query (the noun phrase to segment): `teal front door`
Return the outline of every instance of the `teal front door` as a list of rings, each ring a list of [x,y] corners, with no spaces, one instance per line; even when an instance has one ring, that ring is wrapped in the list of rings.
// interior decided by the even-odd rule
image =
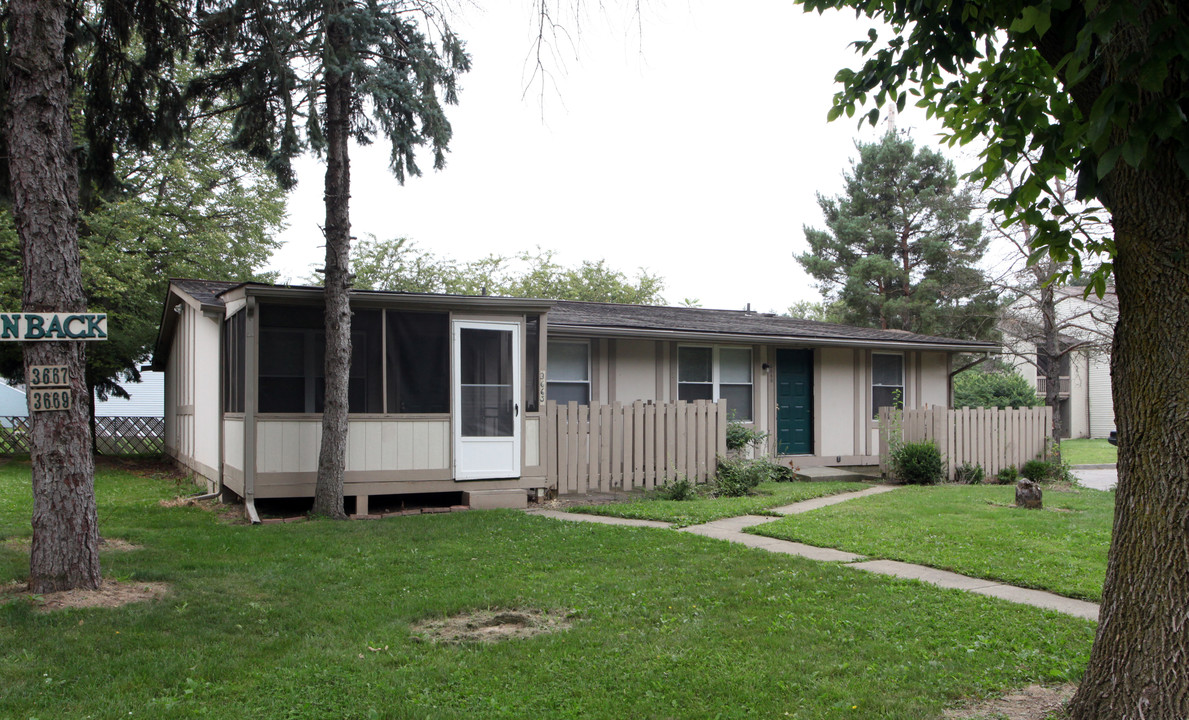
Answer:
[[[778,349],[776,355],[777,451],[779,455],[792,455],[813,454],[813,350]]]

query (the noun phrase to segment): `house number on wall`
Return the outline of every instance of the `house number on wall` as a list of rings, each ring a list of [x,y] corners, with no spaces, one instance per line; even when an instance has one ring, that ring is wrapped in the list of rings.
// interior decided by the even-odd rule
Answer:
[[[29,390],[28,398],[30,411],[37,412],[69,409],[72,399],[69,384],[69,373],[66,366],[30,366],[28,384]]]

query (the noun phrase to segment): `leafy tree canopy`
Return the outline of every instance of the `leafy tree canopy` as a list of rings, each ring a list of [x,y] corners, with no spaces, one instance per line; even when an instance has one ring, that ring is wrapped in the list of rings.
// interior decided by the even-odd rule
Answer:
[[[956,375],[953,384],[953,407],[993,407],[998,408],[1021,407],[1035,407],[1042,404],[1036,393],[1035,388],[1020,374],[1013,369],[993,369],[989,371],[971,369]]]
[[[830,199],[819,194],[818,201],[826,220],[827,230],[804,228],[810,250],[795,257],[808,273],[819,281],[819,288],[844,323],[963,338],[989,339],[994,336],[995,295],[977,265],[987,246],[979,223],[970,219],[975,203],[970,191],[961,188],[953,164],[930,148],[917,148],[910,139],[889,132],[880,142],[857,145],[859,157],[845,176],[845,194]]]
[[[284,206],[283,192],[261,164],[228,147],[221,139],[227,121],[209,117],[192,125],[187,138],[162,151],[142,152],[127,148],[115,157],[116,184],[107,199],[93,196],[93,207],[80,216],[80,240],[84,288],[90,310],[109,313],[109,340],[88,345],[87,380],[101,399],[109,394],[127,398],[124,380],[139,381],[139,367],[156,339],[161,304],[169,277],[198,277],[233,280],[270,279],[259,272],[278,245],[275,236],[283,226]],[[0,259],[16,271],[0,276],[0,302],[7,310],[21,307],[20,245],[8,212],[0,209]],[[0,373],[18,380],[23,374],[19,349],[14,343],[0,348]]]
[[[422,251],[409,239],[379,240],[372,238],[356,242],[352,260],[356,287],[366,289],[432,292],[471,295],[490,295],[636,304],[663,304],[663,280],[641,269],[634,279],[607,266],[605,261],[584,261],[576,267],[565,267],[557,262],[553,251],[524,252],[512,257],[493,255],[471,262],[461,262]]]

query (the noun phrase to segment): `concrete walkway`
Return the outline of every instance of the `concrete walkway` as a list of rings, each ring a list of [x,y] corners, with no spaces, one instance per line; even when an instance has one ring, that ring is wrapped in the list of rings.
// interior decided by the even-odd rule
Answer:
[[[819,547],[743,532],[748,528],[777,520],[771,516],[743,515],[682,528],[681,532],[737,543],[753,548],[825,562],[835,562],[867,572],[925,582],[939,587],[957,589],[1041,608],[1053,610],[1074,616],[1097,621],[1100,607],[1094,603],[1073,599],[1047,592],[1023,588],[919,565],[889,560],[869,560],[864,556],[836,549]],[[797,514],[867,496],[896,490],[898,486],[878,485],[861,491],[817,498],[772,509],[773,513],[782,516]],[[670,528],[669,523],[542,510],[531,513],[560,520],[641,527]]]

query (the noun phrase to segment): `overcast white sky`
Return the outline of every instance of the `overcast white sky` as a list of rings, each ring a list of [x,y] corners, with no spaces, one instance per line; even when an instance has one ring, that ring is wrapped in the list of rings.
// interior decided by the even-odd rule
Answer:
[[[826,123],[837,69],[860,62],[847,43],[864,36],[871,23],[848,14],[806,15],[789,0],[744,0],[728,4],[703,0],[646,0],[639,29],[629,10],[615,3],[584,18],[576,48],[560,47],[542,105],[537,85],[529,86],[529,54],[535,30],[529,0],[482,0],[482,8],[464,8],[453,24],[473,56],[473,70],[464,77],[460,105],[447,109],[455,132],[446,169],[435,173],[428,153],[421,162],[425,174],[400,186],[388,171],[385,143],[352,151],[352,219],[354,236],[410,237],[423,249],[465,260],[540,248],[556,250],[563,265],[601,259],[632,276],[641,267],[664,278],[669,304],[695,297],[705,307],[782,311],[796,301],[820,296],[791,255],[807,248],[801,226],[823,224],[814,193],[838,194],[857,139],[872,141],[887,128],[859,130],[852,119]],[[312,159],[299,163],[299,186],[289,197],[289,227],[271,267],[297,282],[321,264],[322,164]],[[936,128],[915,111],[900,116],[897,127],[911,128],[918,145],[936,144]]]

